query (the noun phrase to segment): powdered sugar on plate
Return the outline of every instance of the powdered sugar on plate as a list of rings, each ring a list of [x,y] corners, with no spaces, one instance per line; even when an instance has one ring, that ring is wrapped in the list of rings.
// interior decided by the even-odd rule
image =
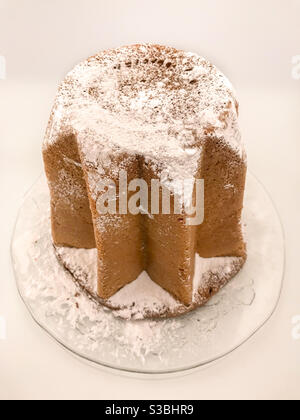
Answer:
[[[112,311],[91,300],[78,286],[68,272],[58,263],[51,241],[49,209],[49,193],[44,177],[40,180],[30,192],[23,205],[17,223],[12,246],[13,261],[19,289],[22,297],[33,316],[56,340],[75,353],[99,364],[125,370],[143,372],[165,372],[176,371],[204,364],[226,354],[238,346],[256,331],[268,318],[276,305],[281,287],[284,255],[281,227],[269,199],[256,181],[251,176],[245,199],[245,217],[249,247],[247,264],[237,277],[224,288],[204,306],[188,314],[175,319],[155,320],[125,320],[115,316]],[[90,265],[94,251],[83,251],[80,258],[93,271],[94,264]]]
[[[197,253],[196,258],[194,281],[193,302],[190,306],[183,305],[158,285],[152,281],[145,271],[133,282],[123,288],[108,300],[102,300],[97,295],[97,250],[86,250],[63,247],[54,247],[59,260],[62,264],[70,273],[78,284],[96,301],[108,307],[114,311],[114,315],[126,319],[163,318],[182,314],[186,313],[204,303],[207,299],[206,289],[217,287],[215,288],[219,289],[225,285],[240,269],[243,264],[243,259],[235,257],[215,258],[203,259]]]

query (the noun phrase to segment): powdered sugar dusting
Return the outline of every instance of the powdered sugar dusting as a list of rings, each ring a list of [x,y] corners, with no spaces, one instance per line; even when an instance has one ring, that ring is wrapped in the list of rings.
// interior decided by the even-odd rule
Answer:
[[[240,156],[245,157],[238,124],[238,107],[233,91],[224,75],[206,60],[195,54],[187,53],[170,48],[153,45],[137,45],[104,52],[85,61],[68,74],[61,86],[56,100],[45,140],[45,147],[53,143],[66,132],[72,132],[77,137],[85,164],[97,168],[98,172],[103,174],[108,167],[113,171],[110,157],[122,153],[144,157],[159,174],[167,171],[172,180],[194,179],[199,168],[203,138],[212,136],[221,139]]]
[[[236,257],[213,258],[205,259],[196,254],[194,282],[193,280],[193,304],[189,307],[183,305],[158,285],[152,281],[145,271],[133,282],[123,288],[112,297],[105,301],[97,297],[97,250],[85,250],[63,247],[56,247],[56,252],[60,261],[72,274],[76,280],[86,291],[92,298],[114,310],[114,315],[126,319],[133,319],[137,320],[152,317],[160,317],[184,313],[190,310],[194,307],[203,304],[207,299],[207,294],[206,290],[209,288],[219,288],[226,284],[229,279],[240,269],[243,264],[243,259]]]

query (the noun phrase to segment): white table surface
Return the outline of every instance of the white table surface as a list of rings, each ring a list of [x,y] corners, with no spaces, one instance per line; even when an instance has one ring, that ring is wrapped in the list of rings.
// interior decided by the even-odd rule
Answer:
[[[300,4],[299,0],[281,1],[193,1],[177,2],[173,1],[144,3],[128,0],[126,8],[123,1],[80,1],[71,10],[71,1],[0,0],[0,55],[5,55],[7,62],[7,79],[0,81],[0,204],[1,230],[0,255],[1,278],[0,285],[0,320],[5,319],[7,330],[6,340],[0,340],[0,399],[249,399],[275,399],[300,398],[300,341],[292,338],[292,318],[300,313],[300,276],[299,272],[300,202],[299,186],[300,178],[300,80],[294,80],[291,75],[291,58],[300,53],[300,32],[299,28]],[[42,171],[41,144],[56,87],[64,72],[85,55],[106,47],[133,42],[137,40],[153,41],[171,44],[204,53],[217,61],[235,81],[241,104],[241,124],[248,151],[250,168],[266,186],[277,206],[285,229],[287,262],[283,293],[278,309],[266,326],[241,348],[214,365],[185,376],[168,379],[139,379],[121,376],[86,365],[62,349],[34,323],[18,296],[10,260],[10,241],[17,214],[23,195]]]

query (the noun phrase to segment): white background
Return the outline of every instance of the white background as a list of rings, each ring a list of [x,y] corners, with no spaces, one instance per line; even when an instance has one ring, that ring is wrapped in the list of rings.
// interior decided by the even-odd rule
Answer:
[[[299,190],[300,174],[300,80],[292,79],[292,57],[300,54],[300,0],[118,0],[0,0],[0,55],[5,56],[7,64],[7,79],[0,81],[0,207],[1,232],[0,253],[0,316],[5,318],[7,326],[7,340],[0,340],[0,399],[117,399],[192,398],[196,399],[227,398],[259,399],[300,398],[300,340],[292,339],[292,317],[300,314],[300,272],[299,268],[300,206]],[[231,78],[239,94],[241,105],[241,124],[249,157],[249,166],[269,190],[280,212],[286,233],[287,263],[283,295],[276,313],[264,329],[240,349],[215,365],[187,376],[161,380],[147,380],[122,377],[87,366],[63,350],[34,324],[17,295],[9,254],[10,241],[15,220],[23,195],[42,171],[41,144],[57,85],[63,77],[78,61],[100,50],[136,42],[157,42],[200,53],[214,62]]]

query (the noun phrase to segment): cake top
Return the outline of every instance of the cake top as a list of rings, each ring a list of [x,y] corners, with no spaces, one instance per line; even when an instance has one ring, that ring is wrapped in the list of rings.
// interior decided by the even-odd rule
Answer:
[[[77,65],[60,86],[45,139],[45,147],[53,143],[65,132],[75,132],[88,163],[99,167],[101,159],[104,165],[109,153],[121,149],[126,152],[145,156],[154,161],[165,162],[163,169],[171,171],[175,178],[188,178],[194,176],[201,154],[200,140],[208,136],[220,138],[234,150],[243,159],[244,153],[238,122],[238,105],[232,86],[226,77],[214,66],[203,58],[195,54],[157,45],[146,44],[129,46],[103,52]],[[100,149],[102,158],[98,156]]]
[[[237,106],[230,83],[216,68],[203,58],[191,53],[187,53],[170,48],[151,45],[138,45],[104,52],[80,64],[68,76],[62,90],[66,89],[68,98],[73,102],[79,99],[94,102],[119,119],[121,125],[123,118],[130,121],[132,129],[136,126],[145,129],[145,125],[152,127],[163,123],[170,124],[200,125],[210,112],[210,117],[223,116],[224,120],[229,109]],[[216,121],[214,119],[210,122],[214,125]]]

